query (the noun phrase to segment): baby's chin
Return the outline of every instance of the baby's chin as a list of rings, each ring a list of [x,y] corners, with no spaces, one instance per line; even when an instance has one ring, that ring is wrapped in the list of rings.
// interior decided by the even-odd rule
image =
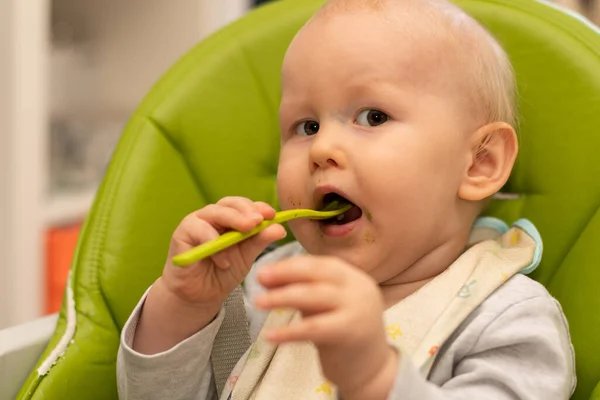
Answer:
[[[374,254],[369,253],[373,250],[366,246],[346,245],[335,245],[326,243],[322,238],[318,237],[300,238],[296,237],[299,242],[307,253],[312,255],[333,257],[338,258],[363,270],[367,271],[370,269],[370,265],[374,260]]]

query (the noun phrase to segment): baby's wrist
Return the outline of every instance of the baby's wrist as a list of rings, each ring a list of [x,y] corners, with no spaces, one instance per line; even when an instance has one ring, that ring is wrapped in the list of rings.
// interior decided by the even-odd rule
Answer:
[[[220,310],[219,305],[212,305],[208,307],[192,307],[188,304],[183,303],[167,289],[163,282],[159,278],[152,287],[142,307],[139,321],[135,329],[135,334],[131,345],[134,350],[143,354],[156,354],[167,350],[201,330],[211,323]]]
[[[399,358],[401,355],[394,349],[390,347],[389,350],[381,367],[373,377],[359,387],[356,387],[351,390],[344,391],[340,389],[341,400],[359,400],[363,399],[376,400],[383,400],[387,399],[392,388],[396,377]]]
[[[220,310],[222,306],[222,302],[198,303],[191,303],[186,301],[169,289],[161,277],[157,280],[153,286],[156,292],[157,297],[160,297],[164,305],[168,309],[174,314],[184,319],[201,320],[207,320],[203,327],[207,325],[213,320]]]

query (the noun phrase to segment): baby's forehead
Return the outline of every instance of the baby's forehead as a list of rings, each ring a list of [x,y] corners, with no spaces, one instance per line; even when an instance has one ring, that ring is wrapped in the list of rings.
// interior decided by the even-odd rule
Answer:
[[[315,16],[329,17],[349,13],[376,13],[392,21],[404,17],[411,19],[417,19],[456,24],[469,20],[468,15],[455,5],[445,0],[328,0]]]
[[[345,55],[360,54],[373,65],[393,60],[400,76],[415,77],[415,84],[423,83],[439,87],[456,94],[454,98],[463,97],[477,120],[503,120],[514,124],[514,77],[508,57],[493,37],[476,21],[459,8],[445,0],[330,0],[301,31],[294,41],[284,63],[284,81],[297,80],[295,74],[306,75],[298,65],[311,67],[310,62],[329,65],[329,72],[342,69],[345,64],[334,57],[333,53]],[[290,72],[286,74],[286,66],[290,66]],[[322,75],[326,75],[328,71],[321,70]],[[375,56],[372,50],[380,50]],[[362,47],[353,42],[359,42]]]
[[[342,15],[352,14],[356,16],[367,18],[374,15],[378,16],[382,21],[381,29],[385,29],[384,25],[393,26],[399,31],[413,30],[415,34],[424,33],[437,34],[449,40],[464,39],[464,35],[483,40],[486,32],[476,21],[457,6],[445,0],[330,0],[325,3],[313,19],[327,19]]]
[[[478,23],[456,6],[444,0],[329,0],[306,26],[316,25],[314,29],[325,29],[332,20],[351,15],[354,19],[355,28],[359,28],[367,20],[378,19],[378,25],[370,25],[373,31],[388,31],[391,40],[396,40],[399,48],[409,42],[417,42],[417,47],[422,50],[439,51],[443,49],[443,55],[466,53],[474,51],[473,43],[486,41],[486,31],[480,27]],[[367,36],[371,33],[375,36],[375,32],[365,32]]]
[[[376,4],[386,4],[375,0],[338,0],[330,3],[310,21],[297,38],[301,45],[290,47],[294,63],[325,59],[328,51],[339,60],[350,60],[365,63],[367,68],[378,69],[377,61],[387,65],[392,64],[399,75],[417,75],[430,80],[433,78],[427,75],[433,71],[444,73],[454,69],[463,69],[464,60],[470,51],[467,47],[474,38],[467,39],[465,33],[459,34],[453,31],[453,26],[460,24],[459,17],[453,20],[449,19],[452,12],[447,11],[448,17],[439,14],[443,9],[432,10],[413,4],[431,0],[406,0],[407,6],[403,8],[392,6],[378,8]],[[333,69],[339,69],[341,63],[329,62]]]

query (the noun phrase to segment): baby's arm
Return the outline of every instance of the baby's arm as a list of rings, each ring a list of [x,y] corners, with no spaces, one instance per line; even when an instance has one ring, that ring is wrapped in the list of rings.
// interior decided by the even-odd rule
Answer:
[[[146,356],[133,350],[131,346],[142,306],[146,298],[146,293],[127,322],[123,330],[117,363],[117,372],[119,387],[119,395],[121,399],[182,398],[211,399],[216,398],[216,390],[212,377],[212,371],[209,359],[215,337],[225,315],[223,310],[202,330],[171,349],[154,356]],[[244,281],[244,299],[249,324],[251,340],[255,340],[266,318],[267,313],[256,310],[252,305],[256,296],[265,290],[256,282],[256,272],[263,266],[278,260],[294,256],[302,252],[302,248],[296,241],[270,252],[262,257],[256,262]],[[162,384],[161,379],[167,379],[169,384]]]
[[[207,399],[216,398],[216,392],[211,373],[210,356],[213,343],[222,321],[224,314],[223,309],[219,312],[215,319],[201,330],[165,351],[154,355],[145,355],[133,350],[133,341],[139,320],[141,310],[147,300],[145,294],[123,329],[117,361],[117,379],[120,399],[162,399],[166,398]]]
[[[475,317],[447,348],[442,350],[438,364],[432,372],[431,381],[426,381],[406,357],[401,358],[393,388],[388,400],[482,399],[569,399],[575,384],[573,355],[565,319],[557,303],[548,295],[525,299],[511,305],[501,312],[492,316],[488,313],[481,313]]]
[[[255,236],[185,268],[176,267],[171,261],[173,256],[217,237],[223,232],[232,229],[246,232],[251,230],[263,221],[274,217],[276,211],[269,205],[239,197],[228,197],[195,212],[185,217],[173,234],[168,255],[162,275],[148,291],[125,328],[118,359],[118,385],[121,398],[134,399],[171,398],[209,398],[211,374],[209,360],[213,342],[223,317],[222,304],[231,292],[244,280],[257,256],[268,244],[285,236],[285,228],[276,224],[270,226]]]

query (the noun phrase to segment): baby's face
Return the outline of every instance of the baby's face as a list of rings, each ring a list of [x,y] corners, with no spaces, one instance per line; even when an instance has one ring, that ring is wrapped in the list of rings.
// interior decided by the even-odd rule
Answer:
[[[425,254],[440,246],[453,231],[458,207],[457,191],[466,167],[469,151],[469,124],[465,122],[465,107],[451,82],[457,78],[453,68],[443,68],[445,50],[435,44],[435,37],[417,33],[412,39],[410,29],[399,29],[376,13],[363,12],[343,14],[314,20],[294,40],[285,58],[282,77],[282,99],[280,109],[282,144],[278,176],[278,191],[281,208],[320,208],[338,193],[356,206],[340,221],[329,223],[298,219],[290,224],[295,236],[309,253],[337,256],[368,272],[379,282],[385,282],[401,273]]]

